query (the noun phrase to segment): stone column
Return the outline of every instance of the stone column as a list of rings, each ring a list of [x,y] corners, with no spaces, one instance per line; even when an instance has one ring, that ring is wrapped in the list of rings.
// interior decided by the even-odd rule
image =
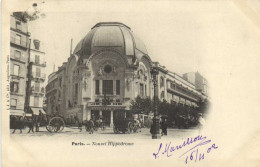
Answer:
[[[100,110],[99,113],[100,117],[102,114],[102,110]]]
[[[90,120],[91,116],[91,110],[87,108],[86,111],[86,116],[87,114],[86,119],[89,120]]]
[[[103,80],[99,80],[99,87],[100,95],[104,94],[103,93],[103,88],[102,90],[103,86]]]
[[[110,127],[113,127],[113,110],[111,110],[110,125]]]
[[[87,120],[87,110],[86,105],[84,105],[82,111],[83,109],[83,116],[82,120],[85,121],[83,120]]]
[[[116,95],[116,80],[113,80],[113,95]]]

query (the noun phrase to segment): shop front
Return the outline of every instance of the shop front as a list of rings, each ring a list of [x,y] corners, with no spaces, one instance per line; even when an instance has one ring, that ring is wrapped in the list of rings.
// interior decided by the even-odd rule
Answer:
[[[87,109],[86,114],[90,116],[86,118],[88,119],[87,120],[91,118],[93,115],[97,120],[100,116],[102,118],[105,123],[106,127],[107,126],[113,127],[113,115],[114,111],[123,110],[127,107],[123,106],[115,106],[109,105],[111,106],[88,106]]]

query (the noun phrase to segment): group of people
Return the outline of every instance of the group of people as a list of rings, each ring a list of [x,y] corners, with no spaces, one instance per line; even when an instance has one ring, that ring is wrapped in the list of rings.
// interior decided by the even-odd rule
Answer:
[[[160,125],[161,133],[162,137],[163,135],[167,136],[167,126],[168,128],[167,122],[167,118],[165,117],[161,117],[160,120]],[[202,128],[205,124],[205,119],[203,117],[202,113],[199,113],[198,116],[199,116],[198,120],[198,124],[199,132],[201,132]],[[155,133],[155,128],[156,128],[154,123],[152,122],[150,130],[150,134],[151,132],[152,134]]]
[[[81,133],[83,125],[87,126],[87,124],[91,124],[94,128],[94,126],[100,127],[98,126],[103,123],[103,117],[104,116],[100,115],[96,118],[97,117],[93,114],[92,113],[90,120],[84,123],[85,122],[80,122],[78,118],[76,116],[76,120],[78,123],[78,128],[80,131]]]

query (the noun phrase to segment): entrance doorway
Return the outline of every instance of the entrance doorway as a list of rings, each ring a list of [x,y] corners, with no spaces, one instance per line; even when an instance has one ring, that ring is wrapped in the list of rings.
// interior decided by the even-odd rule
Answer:
[[[104,118],[103,122],[104,121],[106,126],[110,126],[111,120],[111,111],[107,110],[104,110],[103,112],[102,110],[103,120]]]
[[[91,118],[93,114],[96,120],[97,119],[99,118],[99,111],[97,110],[91,110]]]

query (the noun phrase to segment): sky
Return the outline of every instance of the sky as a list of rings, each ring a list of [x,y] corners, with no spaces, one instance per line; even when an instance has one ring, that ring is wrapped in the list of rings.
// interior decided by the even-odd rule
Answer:
[[[54,63],[56,68],[69,58],[71,38],[73,41],[73,50],[78,42],[88,33],[95,24],[99,22],[116,21],[121,22],[129,26],[133,32],[143,41],[146,46],[149,55],[153,61],[159,61],[161,65],[165,66],[171,71],[181,74],[193,71],[198,71],[205,75],[206,67],[205,57],[210,56],[205,51],[205,45],[212,39],[207,39],[207,35],[214,32],[217,27],[216,20],[221,18],[224,13],[215,15],[221,7],[229,11],[224,5],[216,8],[211,7],[212,4],[207,4],[208,8],[202,8],[196,3],[190,6],[177,3],[161,3],[159,7],[155,2],[146,4],[138,2],[134,3],[128,2],[121,4],[119,9],[116,5],[109,6],[105,4],[101,5],[93,2],[73,4],[72,9],[66,9],[64,5],[46,1],[42,7],[46,17],[35,21],[29,22],[29,28],[32,38],[37,38],[41,41],[43,51],[46,52],[46,62],[47,60],[46,74],[49,75],[53,70]],[[190,8],[197,5],[199,7],[195,10]],[[57,5],[55,9],[52,8]]]
[[[55,70],[65,62],[69,58],[71,38],[73,41],[72,51],[78,42],[87,34],[96,23],[101,22],[115,21],[124,23],[130,27],[134,34],[140,38],[146,46],[149,55],[153,61],[158,61],[168,69],[181,75],[187,72],[198,71],[209,80],[210,74],[211,63],[227,61],[219,58],[225,55],[232,61],[236,53],[235,47],[242,47],[249,44],[250,41],[240,41],[241,39],[251,35],[247,28],[252,24],[238,9],[232,2],[227,2],[219,3],[218,1],[210,2],[197,2],[193,1],[189,2],[149,1],[150,2],[138,1],[133,2],[126,1],[114,3],[104,2],[100,3],[93,1],[66,1],[66,3],[59,3],[59,1],[45,1],[41,8],[46,15],[46,17],[35,21],[29,22],[29,28],[32,38],[38,38],[41,42],[43,51],[46,53],[46,60],[47,64],[46,71],[47,76],[52,73],[55,65]],[[228,66],[225,66],[226,70],[230,70]]]

